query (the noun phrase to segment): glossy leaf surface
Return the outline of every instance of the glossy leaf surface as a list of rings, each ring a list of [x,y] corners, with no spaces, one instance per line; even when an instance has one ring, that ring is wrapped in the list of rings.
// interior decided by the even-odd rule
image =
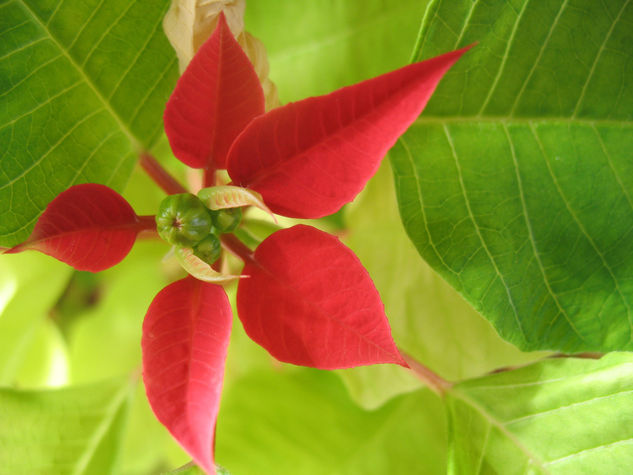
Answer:
[[[101,474],[116,473],[121,437],[125,424],[132,386],[129,381],[119,379],[91,385],[71,387],[57,390],[23,391],[4,388],[0,389],[0,463],[3,473],[12,474]]]
[[[506,473],[563,474],[596,473],[627,474],[633,462],[633,442],[631,429],[633,422],[633,355],[624,353],[615,353],[597,360],[558,359],[548,360],[517,370],[494,375],[460,384],[449,393],[447,400],[452,437],[448,472],[466,475],[484,473]]]
[[[260,193],[268,206],[276,213],[291,217],[318,218],[332,213],[354,198],[377,169],[386,152],[396,140],[419,115],[443,75],[466,50],[459,50],[421,63],[417,63],[367,81],[341,89],[325,96],[310,98],[275,109],[252,121],[232,146],[228,160],[228,171],[235,184],[250,188]]]
[[[115,265],[127,255],[133,245],[139,230],[139,219],[124,198],[108,187],[96,184],[83,184],[74,186],[62,193],[50,203],[39,219],[32,234],[27,241],[6,252],[11,253],[32,249],[42,252],[68,264],[78,270],[97,272]]]
[[[511,342],[525,350],[604,351],[633,348],[633,159],[633,83],[630,69],[633,59],[633,4],[627,1],[597,2],[590,0],[503,3],[469,2],[434,2],[421,37],[419,58],[477,40],[480,44],[447,74],[423,114],[392,150],[401,215],[408,233],[422,256]]]
[[[147,312],[143,326],[143,377],[149,402],[157,418],[199,465],[209,473],[215,473],[212,451],[215,423],[218,411],[232,318],[231,307],[223,288],[188,277],[167,286],[154,299]]]
[[[264,112],[264,96],[256,74],[248,58],[234,38],[227,25],[223,13],[213,34],[198,51],[179,80],[166,106],[164,118],[166,133],[175,156],[188,165],[195,168],[205,168],[211,165],[222,169],[226,168],[226,155],[234,139],[254,117]]]
[[[249,336],[281,361],[324,369],[333,369],[380,363],[395,363],[406,366],[395,346],[381,300],[369,276],[354,254],[336,238],[309,226],[299,225],[276,232],[259,245],[255,253],[254,261],[246,264],[242,274],[250,278],[240,280],[237,298],[238,314]]]
[[[126,182],[140,148],[150,147],[162,131],[162,114],[165,102],[177,77],[177,60],[161,28],[163,17],[168,5],[168,0],[90,0],[78,2],[54,2],[46,0],[0,1],[0,163],[0,245],[13,246],[28,238],[38,216],[58,194],[74,184],[88,182],[103,183],[120,191]]]

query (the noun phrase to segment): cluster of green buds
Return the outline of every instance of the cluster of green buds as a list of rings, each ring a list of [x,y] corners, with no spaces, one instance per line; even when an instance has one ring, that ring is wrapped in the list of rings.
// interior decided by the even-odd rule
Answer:
[[[221,256],[220,234],[234,232],[241,220],[242,215],[240,207],[215,210],[208,208],[197,196],[187,193],[167,196],[161,203],[156,218],[157,230],[162,239],[179,248],[187,248],[192,250],[194,255],[211,266]]]

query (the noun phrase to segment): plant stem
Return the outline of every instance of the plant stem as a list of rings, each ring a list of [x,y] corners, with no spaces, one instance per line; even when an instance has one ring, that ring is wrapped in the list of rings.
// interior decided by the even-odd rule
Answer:
[[[147,152],[143,152],[140,156],[140,165],[155,183],[168,194],[174,194],[187,193],[188,191],[168,172],[164,169],[156,159]]]
[[[451,382],[447,381],[427,367],[412,357],[412,356],[400,349],[399,351],[403,358],[409,366],[410,370],[423,382],[432,390],[441,397],[445,394],[445,392],[451,388],[453,384]]]
[[[137,228],[139,231],[156,230],[156,225],[155,216],[151,215],[146,215],[142,216],[137,216],[137,224],[138,222]]]
[[[209,165],[209,169],[208,167],[204,172],[203,186],[206,187],[215,186],[216,184],[216,169],[213,165]]]
[[[239,258],[245,263],[250,262],[254,262],[253,252],[234,235],[232,234],[225,234],[221,236],[221,240],[223,247],[234,255]]]

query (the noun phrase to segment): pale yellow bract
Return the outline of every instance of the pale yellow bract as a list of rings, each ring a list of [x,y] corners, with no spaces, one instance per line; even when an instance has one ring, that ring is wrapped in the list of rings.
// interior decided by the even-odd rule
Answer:
[[[216,26],[220,12],[224,12],[229,28],[251,61],[264,90],[267,110],[278,106],[279,102],[276,87],[268,77],[269,69],[268,60],[264,46],[259,40],[244,30],[244,18],[245,0],[172,0],[171,6],[164,19],[163,25],[166,35],[176,52],[179,62],[180,73],[184,71],[196,52],[212,33]]]

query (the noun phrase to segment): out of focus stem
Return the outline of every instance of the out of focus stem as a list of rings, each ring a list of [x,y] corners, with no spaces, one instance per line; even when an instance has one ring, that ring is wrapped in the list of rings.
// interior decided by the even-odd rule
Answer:
[[[440,396],[443,396],[447,390],[451,388],[453,384],[443,378],[402,350],[400,348],[399,351],[411,370],[423,383]]]
[[[222,245],[226,250],[240,259],[245,263],[254,262],[254,255],[252,251],[233,234],[225,234],[220,237]]]
[[[137,227],[138,233],[137,238],[142,239],[159,238],[156,228],[155,216],[151,215],[147,215],[145,216],[137,216]]]
[[[140,156],[140,165],[155,183],[168,194],[175,194],[186,193],[189,191],[181,185],[171,174],[164,169],[156,159],[147,152],[143,152]]]

